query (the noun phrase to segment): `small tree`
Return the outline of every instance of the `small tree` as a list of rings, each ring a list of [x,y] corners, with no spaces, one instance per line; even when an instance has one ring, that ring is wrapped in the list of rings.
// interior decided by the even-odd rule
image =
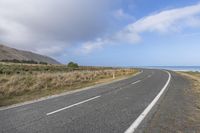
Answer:
[[[70,68],[74,68],[72,69],[77,68],[79,67],[77,63],[71,62],[70,62],[66,65]]]

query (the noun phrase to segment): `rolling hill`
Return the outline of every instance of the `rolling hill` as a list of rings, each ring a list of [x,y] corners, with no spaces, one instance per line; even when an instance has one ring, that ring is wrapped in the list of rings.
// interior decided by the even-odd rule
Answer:
[[[20,50],[12,48],[9,47],[4,45],[0,44],[0,61],[11,61],[15,60],[20,61],[32,61],[40,63],[41,62],[51,64],[60,64],[59,62],[54,59],[47,56],[41,55],[27,51]]]

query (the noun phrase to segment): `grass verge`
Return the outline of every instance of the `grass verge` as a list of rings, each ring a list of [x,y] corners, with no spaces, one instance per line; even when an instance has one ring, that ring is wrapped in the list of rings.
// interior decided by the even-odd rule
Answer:
[[[188,90],[184,93],[189,94],[190,94],[192,98],[191,108],[190,112],[188,116],[188,118],[191,124],[194,128],[194,129],[198,129],[199,132],[200,130],[200,72],[179,72],[180,74],[188,79],[189,79],[191,87],[190,86],[190,90]]]
[[[134,69],[116,68],[100,68],[96,67],[92,69],[85,69],[72,71],[64,70],[62,69],[66,66],[61,66],[61,68],[58,66],[48,66],[51,71],[42,71],[37,65],[27,66],[32,68],[27,70],[29,71],[24,71],[24,66],[17,68],[17,66],[8,66],[12,67],[12,71],[8,74],[0,74],[0,106],[5,106],[18,103],[37,99],[43,97],[61,93],[86,87],[98,84],[107,82],[132,75],[137,73],[138,71]],[[20,73],[15,73],[15,69]],[[33,68],[34,72],[30,70]],[[5,66],[3,67],[8,69]]]
[[[196,105],[196,106],[199,110],[200,108],[200,72],[179,72],[180,74],[186,77],[190,80],[192,84],[190,85],[192,85],[191,89],[193,93],[194,93],[197,98],[196,103],[195,101]]]

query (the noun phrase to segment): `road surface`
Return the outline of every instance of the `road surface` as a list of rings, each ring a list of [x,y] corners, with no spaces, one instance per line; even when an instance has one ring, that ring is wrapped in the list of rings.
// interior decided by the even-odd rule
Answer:
[[[143,69],[141,73],[133,77],[109,84],[101,86],[96,87],[78,92],[44,100],[42,101],[6,109],[0,109],[0,132],[5,133],[66,133],[121,133],[125,132],[134,131],[134,126],[140,126],[140,124],[143,124],[143,117],[147,117],[154,108],[154,104],[157,104],[157,101],[159,101],[170,86],[171,78],[169,72],[161,70]],[[162,95],[158,96],[162,90]],[[145,112],[146,109],[146,114],[141,114]],[[153,100],[156,103],[152,103]]]

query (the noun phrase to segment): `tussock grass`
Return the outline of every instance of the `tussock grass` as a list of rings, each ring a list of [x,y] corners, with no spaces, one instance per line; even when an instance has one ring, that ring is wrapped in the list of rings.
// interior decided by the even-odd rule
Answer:
[[[194,92],[198,94],[200,99],[200,72],[180,72],[180,74],[181,74],[192,80],[193,86],[193,88],[192,88]]]
[[[22,74],[31,73],[29,74],[41,72],[45,73],[54,72],[66,72],[75,71],[90,70],[88,71],[101,70],[114,69],[116,68],[108,67],[99,67],[85,66],[81,66],[77,68],[71,68],[66,66],[68,65],[58,65],[46,64],[48,65],[42,64],[32,64],[16,63],[8,63],[0,62],[0,74],[12,75],[13,74]]]
[[[63,92],[77,89],[96,84],[101,82],[105,82],[113,80],[113,73],[117,79],[125,76],[129,76],[134,74],[138,71],[134,69],[111,68],[100,68],[96,67],[89,70],[92,67],[84,67],[83,69],[75,70],[64,70],[62,69],[67,66],[62,65],[58,66],[52,65],[51,71],[46,71],[38,67],[41,66],[47,67],[44,65],[26,65],[21,68],[17,68],[19,66],[11,65],[9,63],[9,67],[15,68],[17,70],[12,69],[10,73],[4,73],[0,74],[0,106],[8,105],[38,98],[49,95],[56,94]],[[32,70],[25,71],[23,69],[28,66]],[[16,71],[20,71],[17,74]],[[36,68],[39,69],[40,70],[36,70]]]
[[[189,119],[193,125],[198,125],[195,127],[198,127],[198,132],[200,128],[200,101],[200,72],[178,72],[182,75],[189,79],[191,83],[191,87],[189,91],[191,92],[187,92],[185,93],[190,93],[190,96],[191,94],[193,98],[193,102],[191,104],[192,111],[190,111],[191,116],[188,116]]]

